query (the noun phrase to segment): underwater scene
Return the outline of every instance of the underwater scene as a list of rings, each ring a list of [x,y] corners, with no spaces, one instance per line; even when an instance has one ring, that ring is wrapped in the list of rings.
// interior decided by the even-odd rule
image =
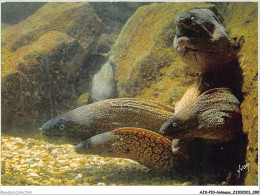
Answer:
[[[258,185],[258,2],[77,2],[1,2],[1,185],[6,186],[175,186],[212,185]]]

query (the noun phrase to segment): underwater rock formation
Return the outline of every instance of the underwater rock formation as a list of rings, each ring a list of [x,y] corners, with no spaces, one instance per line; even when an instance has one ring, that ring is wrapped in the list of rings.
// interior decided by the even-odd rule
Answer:
[[[62,3],[56,2],[54,3],[50,2],[45,5],[34,14],[30,16],[25,20],[14,26],[2,32],[2,46],[14,52],[21,47],[29,45],[39,39],[39,37],[47,32],[52,31],[57,31],[62,32],[73,38],[77,39],[78,41],[83,47],[87,53],[94,49],[99,37],[102,33],[103,27],[102,21],[98,18],[93,9],[88,3],[75,3],[70,2]]]
[[[2,86],[2,130],[5,132],[14,127],[30,127],[29,131],[33,131],[31,127],[42,120],[44,121],[60,113],[71,109],[78,97],[77,90],[75,86],[75,79],[78,75],[77,69],[82,66],[89,53],[93,51],[102,32],[103,28],[102,22],[97,16],[91,6],[87,3],[47,3],[47,4],[25,20],[16,25],[6,28],[2,30],[2,48],[1,52],[2,56],[1,76]]]
[[[37,124],[37,121],[41,119],[45,120],[60,112],[71,108],[71,103],[77,99],[75,92],[73,81],[75,78],[75,72],[77,69],[83,62],[85,54],[84,50],[80,44],[74,39],[62,33],[56,31],[52,31],[41,36],[39,40],[28,46],[25,46],[12,53],[4,48],[2,51],[2,56],[5,56],[2,61],[2,92],[2,131],[5,132],[10,128],[16,126],[21,127],[27,123],[27,125]]]
[[[258,181],[258,48],[257,41],[256,37],[258,36],[258,6],[256,2],[241,2],[237,3],[227,3],[222,7],[218,3],[217,5],[220,11],[225,19],[224,23],[229,31],[230,36],[235,38],[238,40],[242,35],[244,38],[244,42],[241,47],[240,51],[238,53],[240,66],[243,72],[243,80],[242,91],[244,96],[244,100],[241,104],[242,119],[243,125],[243,132],[248,134],[248,145],[246,153],[246,163],[249,163],[250,171],[246,173],[245,185],[257,185]]]

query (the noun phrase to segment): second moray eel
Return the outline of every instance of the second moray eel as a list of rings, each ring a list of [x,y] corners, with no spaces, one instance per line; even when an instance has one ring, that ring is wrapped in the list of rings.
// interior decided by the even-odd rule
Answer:
[[[172,107],[164,105],[154,101],[145,100],[134,98],[119,98],[115,99],[110,99],[96,102],[88,105],[82,106],[67,113],[59,116],[44,123],[40,129],[41,132],[44,137],[58,143],[64,143],[77,144],[95,135],[113,130],[118,128],[127,127],[145,128],[155,132],[159,132],[160,127],[167,119],[172,117],[174,110]]]
[[[76,152],[81,154],[98,155],[106,157],[125,158],[129,158],[138,162],[153,170],[168,171],[173,171],[177,166],[180,170],[186,166],[190,158],[182,151],[178,149],[178,146],[172,146],[172,142],[156,133],[144,129],[132,128],[122,128],[94,136],[87,140],[79,144],[75,148]]]

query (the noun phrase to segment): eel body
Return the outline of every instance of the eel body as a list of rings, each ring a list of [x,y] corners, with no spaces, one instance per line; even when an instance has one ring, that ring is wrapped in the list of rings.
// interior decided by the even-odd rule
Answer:
[[[176,112],[175,115],[162,125],[160,132],[161,134],[169,136],[173,139],[192,137],[196,137],[210,139],[214,139],[220,142],[225,142],[229,141],[235,137],[236,133],[239,129],[241,118],[240,103],[237,99],[233,94],[231,90],[227,88],[214,88],[203,93],[196,99],[192,101],[187,105],[183,108]]]
[[[106,157],[126,158],[134,160],[149,168],[153,170],[168,171],[172,171],[174,167],[179,166],[184,166],[189,160],[189,158],[183,151],[179,150],[177,145],[172,147],[172,142],[156,133],[144,129],[132,128],[122,128],[94,136],[87,140],[79,144],[75,148],[76,152],[81,154],[98,155]]]
[[[159,132],[161,126],[167,119],[172,117],[174,110],[173,108],[154,101],[145,100],[134,98],[119,98],[115,99],[111,99],[100,101],[77,108],[63,115],[61,115],[44,123],[40,129],[42,133],[42,135],[53,141],[60,143],[67,143],[76,144],[93,136],[119,128],[126,127],[146,128],[152,131]]]

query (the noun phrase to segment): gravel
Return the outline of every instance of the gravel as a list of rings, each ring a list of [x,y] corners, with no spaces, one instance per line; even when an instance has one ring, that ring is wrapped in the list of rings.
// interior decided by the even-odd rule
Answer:
[[[46,141],[31,138],[25,139],[26,138],[8,136],[2,134],[1,139],[1,179],[2,185],[69,185],[96,185],[101,186],[110,185],[110,186],[121,185],[190,185],[189,181],[178,181],[178,182],[171,177],[157,173],[152,172],[147,168],[134,161],[127,159],[102,157],[93,155],[82,155],[75,153],[74,146],[69,144],[59,145],[53,144]]]

